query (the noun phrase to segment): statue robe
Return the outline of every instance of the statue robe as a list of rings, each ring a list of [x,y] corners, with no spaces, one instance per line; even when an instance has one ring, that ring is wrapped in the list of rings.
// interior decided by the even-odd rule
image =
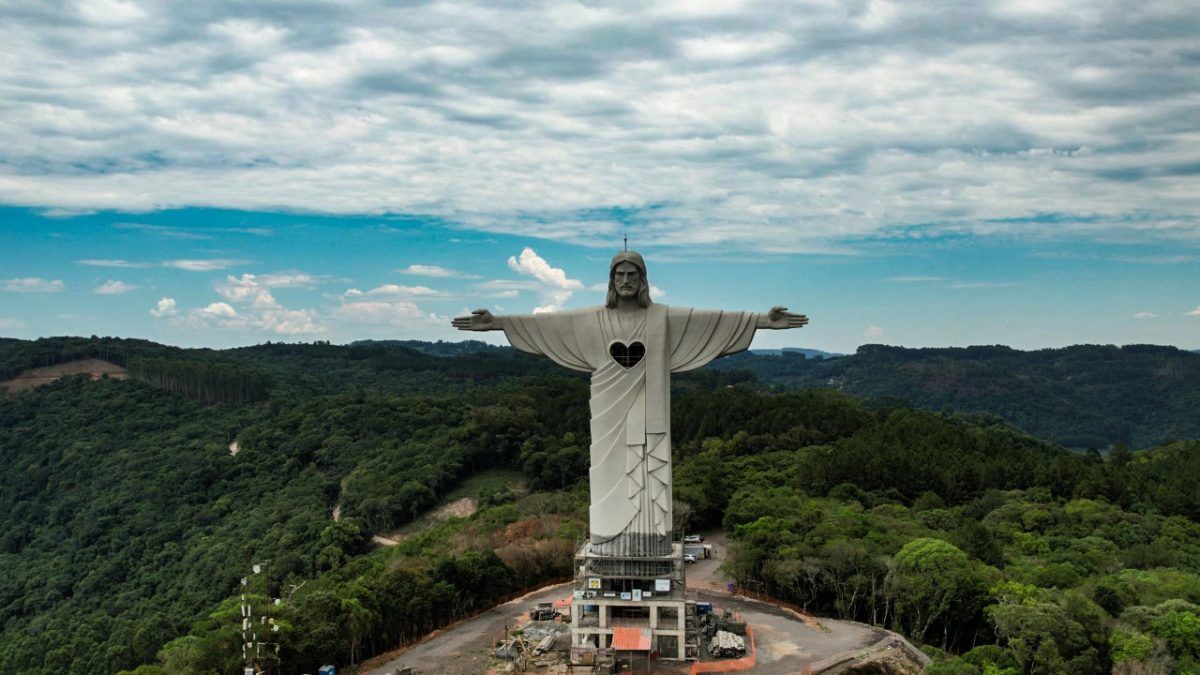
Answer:
[[[675,308],[653,303],[647,308],[625,314],[625,322],[618,319],[617,310],[599,307],[552,313],[505,317],[505,334],[514,349],[547,357],[564,367],[592,373],[590,392],[591,430],[590,461],[590,537],[592,553],[628,557],[670,555],[673,529],[670,427],[670,373],[697,369],[720,356],[748,349],[758,323],[758,314]],[[628,368],[618,363],[609,351],[618,341],[626,346],[638,341],[644,345],[645,357]]]

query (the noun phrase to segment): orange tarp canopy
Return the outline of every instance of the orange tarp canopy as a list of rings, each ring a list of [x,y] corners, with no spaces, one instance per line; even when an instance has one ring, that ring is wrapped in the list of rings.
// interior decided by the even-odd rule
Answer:
[[[572,605],[572,597],[565,597],[567,598],[554,599],[554,605],[555,609],[568,608]]]
[[[649,629],[626,627],[615,627],[613,633],[610,648],[614,650],[635,651],[649,651],[651,644],[651,633]]]

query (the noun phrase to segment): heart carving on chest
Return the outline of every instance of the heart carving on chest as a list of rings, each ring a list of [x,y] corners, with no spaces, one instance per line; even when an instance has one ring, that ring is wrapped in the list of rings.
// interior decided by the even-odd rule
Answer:
[[[613,359],[620,365],[625,368],[630,368],[634,366],[642,360],[645,354],[645,346],[640,342],[634,341],[628,345],[618,341],[613,343],[610,347],[610,353]]]

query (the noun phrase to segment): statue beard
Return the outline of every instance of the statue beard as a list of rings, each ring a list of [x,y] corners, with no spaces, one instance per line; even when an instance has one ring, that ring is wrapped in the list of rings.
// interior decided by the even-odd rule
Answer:
[[[610,278],[606,300],[606,307],[610,309],[617,308],[619,297],[614,281]],[[643,308],[648,307],[651,303],[649,291],[649,284],[643,280],[640,286],[637,296],[638,305]]]

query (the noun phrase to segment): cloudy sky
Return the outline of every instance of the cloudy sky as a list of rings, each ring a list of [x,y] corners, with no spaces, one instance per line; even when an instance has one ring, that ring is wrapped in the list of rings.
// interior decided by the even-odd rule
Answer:
[[[0,335],[115,334],[189,345],[231,346],[270,339],[455,338],[447,318],[472,307],[525,313],[598,303],[609,258],[624,236],[648,258],[658,299],[669,304],[762,310],[779,303],[813,317],[804,332],[762,334],[755,346],[809,346],[844,352],[868,341],[916,346],[1000,343],[1026,348],[1092,343],[1152,342],[1200,349],[1200,6],[1193,2],[668,2],[266,2],[0,1]]]

